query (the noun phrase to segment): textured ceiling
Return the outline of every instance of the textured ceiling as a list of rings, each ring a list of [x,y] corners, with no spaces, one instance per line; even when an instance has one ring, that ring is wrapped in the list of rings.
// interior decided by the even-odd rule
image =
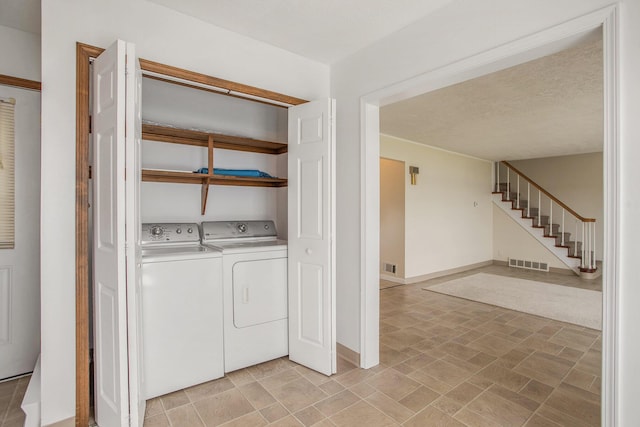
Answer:
[[[569,49],[487,75],[418,96],[381,108],[380,119],[381,133],[489,160],[509,160],[546,157],[602,151],[603,137],[603,102],[602,41],[598,31],[598,36],[592,37]]]
[[[149,0],[226,29],[324,63],[331,63],[372,43],[406,26],[450,2],[450,0],[270,0]]]
[[[9,27],[36,34],[40,34],[41,30],[41,4],[40,0],[0,0],[0,25]]]

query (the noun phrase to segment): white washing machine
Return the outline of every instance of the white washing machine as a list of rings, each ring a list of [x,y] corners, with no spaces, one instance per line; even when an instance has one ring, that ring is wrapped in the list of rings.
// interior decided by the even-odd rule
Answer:
[[[221,251],[223,260],[224,326],[224,371],[229,372],[288,355],[287,242],[278,239],[273,221],[214,221],[202,223],[202,240],[203,244]]]
[[[222,263],[221,252],[201,245],[198,225],[194,223],[155,223],[142,225],[142,290],[141,295],[142,325],[143,395],[148,399],[224,376],[222,282]]]

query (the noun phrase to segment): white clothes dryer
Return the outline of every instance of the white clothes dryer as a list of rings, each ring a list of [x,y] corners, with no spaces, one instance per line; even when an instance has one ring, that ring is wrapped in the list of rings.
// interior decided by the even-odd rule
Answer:
[[[156,223],[142,225],[142,287],[141,296],[142,328],[143,398],[148,399],[224,376],[223,347],[222,266],[221,252],[201,245],[198,225],[194,223]]]
[[[288,355],[287,241],[278,240],[274,221],[214,221],[202,223],[202,244],[222,251],[224,308],[224,371],[229,372]]]

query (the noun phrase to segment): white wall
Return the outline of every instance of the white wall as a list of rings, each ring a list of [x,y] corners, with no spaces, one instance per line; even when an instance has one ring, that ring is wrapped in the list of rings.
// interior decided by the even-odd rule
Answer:
[[[32,80],[40,81],[40,37],[39,35],[26,32],[0,25],[0,52],[3,58],[0,62],[0,74]]]
[[[142,121],[175,126],[187,129],[198,129],[233,135],[286,143],[287,137],[287,109],[170,84],[150,79],[143,79],[142,100]],[[201,188],[194,185],[142,182],[141,190],[141,213],[143,222],[189,221],[270,219],[278,222],[278,231],[285,235],[286,219],[282,220],[280,213],[286,212],[286,205],[279,206],[277,194],[281,189],[250,187],[216,186],[210,188],[206,214],[201,216]],[[142,168],[192,171],[207,166],[207,149],[183,145],[145,141],[142,147]],[[215,149],[214,154],[214,167],[223,168],[257,169],[278,177],[287,175],[278,163],[279,156],[228,150]]]
[[[542,262],[547,263],[551,268],[567,269],[569,268],[541,243],[537,240],[527,231],[523,228],[500,208],[494,205],[493,208],[493,259],[495,260],[507,262],[509,258]]]
[[[75,131],[75,87],[76,41],[106,48],[117,38],[135,43],[138,55],[143,58],[224,78],[306,99],[325,97],[329,94],[329,67],[227,31],[143,0],[49,0],[42,3],[42,148],[42,299],[47,303],[42,305],[42,421],[44,425],[74,416],[75,409],[75,310]]]
[[[602,260],[604,228],[603,199],[603,153],[590,153],[584,154],[515,161],[509,162],[515,167],[582,216],[596,219],[596,260]],[[574,222],[568,223],[570,216],[565,216],[565,224],[567,231],[572,233],[571,239],[574,240],[575,228]],[[555,216],[554,222],[559,224],[559,217]],[[557,216],[559,211],[553,209]]]
[[[387,158],[406,161],[407,173],[409,165],[420,167],[416,185],[411,185],[409,179],[405,182],[405,278],[412,278],[491,260],[492,256],[492,243],[491,162],[465,156],[386,135],[380,135],[380,155]]]
[[[394,160],[386,158],[380,158],[380,275],[405,279],[405,199],[406,175],[408,170],[404,161]],[[385,263],[396,265],[396,273],[386,272],[383,267]]]
[[[576,18],[610,4],[610,0],[568,0],[561,2],[550,0],[527,0],[516,2],[505,0],[491,0],[480,2],[472,0],[455,0],[439,10],[396,33],[332,65],[331,91],[338,104],[337,130],[338,228],[338,337],[339,342],[356,351],[360,350],[360,270],[352,267],[353,261],[361,259],[361,183],[353,177],[360,176],[361,166],[360,140],[361,124],[360,100],[362,96],[402,82],[410,78]],[[640,358],[640,346],[635,327],[640,321],[637,303],[640,299],[640,289],[637,285],[637,243],[640,239],[640,191],[637,186],[640,176],[637,160],[640,156],[640,145],[635,143],[640,137],[640,128],[637,118],[640,114],[640,82],[636,79],[640,72],[640,1],[623,0],[620,9],[621,30],[620,35],[620,112],[621,116],[620,199],[620,304],[619,321],[620,363],[617,375],[620,394],[618,425],[640,425],[640,410],[634,402],[635,393],[640,387],[640,371],[634,368]]]
[[[640,82],[637,78],[640,74],[640,2],[632,0],[625,0],[620,9],[620,61],[621,73],[619,82],[620,86],[620,139],[619,168],[620,184],[619,195],[620,199],[619,212],[620,216],[619,229],[620,243],[619,252],[620,286],[618,290],[619,310],[619,327],[617,339],[619,344],[618,385],[619,400],[618,425],[623,426],[640,425],[640,408],[637,402],[637,394],[640,387],[640,371],[637,364],[640,359],[640,339],[638,339],[638,326],[640,322],[640,311],[637,306],[640,299],[640,288],[638,284],[638,264],[640,233],[640,188],[640,168],[637,163],[640,158],[640,121]]]

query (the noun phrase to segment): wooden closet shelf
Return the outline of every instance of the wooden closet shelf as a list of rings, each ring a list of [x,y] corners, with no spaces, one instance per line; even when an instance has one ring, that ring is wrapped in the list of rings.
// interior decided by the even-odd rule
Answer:
[[[236,177],[220,175],[215,175],[211,176],[204,174],[185,172],[170,171],[142,169],[142,181],[149,182],[175,183],[196,184],[207,183],[211,185],[247,186],[260,187],[287,187],[287,179],[279,178],[245,177]]]
[[[147,124],[142,124],[142,139],[163,142],[175,143],[195,146],[208,147],[209,136],[213,137],[214,144],[214,148],[269,154],[282,154],[287,152],[287,144],[222,134],[200,131],[182,129],[157,125]]]

